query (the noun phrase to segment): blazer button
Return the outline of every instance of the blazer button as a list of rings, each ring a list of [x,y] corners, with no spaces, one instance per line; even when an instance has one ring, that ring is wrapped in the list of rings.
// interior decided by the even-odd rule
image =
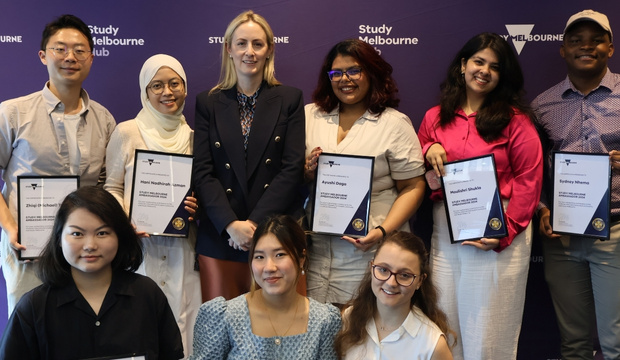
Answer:
[[[229,167],[231,167],[229,163],[227,163],[226,162],[225,167],[227,170],[231,168]]]
[[[264,189],[267,189],[269,186],[269,184],[265,184],[264,187]]]
[[[265,163],[266,165],[270,165],[272,161],[272,160],[268,158],[269,159],[266,159]]]
[[[226,189],[226,194],[230,195],[231,193],[232,195],[232,189],[228,188],[230,189]]]
[[[220,148],[221,147],[221,143],[219,142],[215,142],[215,144],[214,144],[216,148]]]
[[[280,136],[276,136],[274,140],[276,141],[274,142],[280,142],[281,141],[281,137]]]

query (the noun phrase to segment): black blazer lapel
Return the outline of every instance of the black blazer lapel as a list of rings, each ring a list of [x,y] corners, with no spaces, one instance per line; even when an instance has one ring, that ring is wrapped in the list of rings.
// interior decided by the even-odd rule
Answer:
[[[268,145],[275,127],[279,120],[279,116],[282,103],[282,98],[275,93],[271,88],[265,88],[259,96],[256,106],[250,134],[247,152],[247,166],[246,168],[248,177],[251,177],[259,164]]]
[[[245,153],[243,145],[243,137],[241,128],[239,111],[235,88],[221,92],[217,102],[215,102],[214,114],[217,130],[221,138],[221,142],[230,161],[230,164],[246,196],[248,191],[247,186],[246,164]]]

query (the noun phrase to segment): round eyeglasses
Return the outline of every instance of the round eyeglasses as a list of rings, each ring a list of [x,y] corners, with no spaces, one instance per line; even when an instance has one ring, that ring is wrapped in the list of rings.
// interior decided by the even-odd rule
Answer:
[[[46,49],[51,50],[55,57],[58,59],[64,60],[68,56],[71,51],[76,60],[80,61],[84,61],[93,53],[89,50],[84,49],[80,47],[76,47],[72,49],[70,49],[65,46],[57,46],[53,47],[50,47]]]
[[[349,80],[359,80],[361,77],[362,70],[363,69],[355,67],[357,68],[351,68],[343,71],[338,69],[332,70],[327,73],[330,80],[330,81],[335,82],[342,80],[345,75],[346,75]]]
[[[406,287],[411,286],[415,280],[418,275],[413,274],[404,272],[397,273],[390,270],[382,266],[376,265],[371,262],[372,271],[373,275],[377,280],[382,281],[387,281],[394,274],[397,284]]]
[[[179,79],[172,79],[166,83],[159,81],[155,81],[150,84],[146,89],[150,89],[153,94],[158,95],[162,94],[164,90],[165,86],[167,86],[171,92],[181,92],[184,90],[184,86],[183,82]]]

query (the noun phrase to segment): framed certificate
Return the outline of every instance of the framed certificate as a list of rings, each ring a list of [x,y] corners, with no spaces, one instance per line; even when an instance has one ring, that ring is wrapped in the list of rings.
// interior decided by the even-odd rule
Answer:
[[[447,163],[444,164],[445,175],[441,179],[444,201],[451,239],[452,243],[483,238],[499,238],[507,236],[507,230],[502,203],[499,192],[495,163],[493,154]]]
[[[175,154],[144,150],[135,150],[135,156],[130,211],[130,218],[139,230],[152,235],[158,235],[186,237],[189,229],[189,213],[185,208],[184,202],[186,197],[191,195],[191,183],[193,160],[192,155]]]
[[[552,166],[553,170],[552,193],[553,199],[550,219],[553,232],[558,234],[575,235],[604,239],[609,239],[610,233],[610,208],[611,170],[609,154],[580,153],[568,152],[552,152]]]
[[[372,181],[374,166],[374,157],[337,154],[323,153],[319,156],[313,198],[312,219],[311,228],[312,232],[334,235],[344,235],[356,237],[364,237],[368,232],[368,225],[370,209],[370,196],[372,192]]]
[[[17,180],[18,210],[18,242],[28,249],[19,252],[18,256],[19,260],[28,260],[37,258],[50,237],[57,211],[66,196],[79,188],[79,176],[18,176]]]

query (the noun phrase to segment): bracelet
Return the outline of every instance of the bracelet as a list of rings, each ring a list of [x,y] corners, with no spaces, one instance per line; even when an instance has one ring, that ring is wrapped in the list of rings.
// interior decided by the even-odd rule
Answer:
[[[382,233],[383,234],[383,238],[385,238],[387,234],[386,235],[386,230],[380,225],[378,226],[376,226],[375,229],[379,229]]]

